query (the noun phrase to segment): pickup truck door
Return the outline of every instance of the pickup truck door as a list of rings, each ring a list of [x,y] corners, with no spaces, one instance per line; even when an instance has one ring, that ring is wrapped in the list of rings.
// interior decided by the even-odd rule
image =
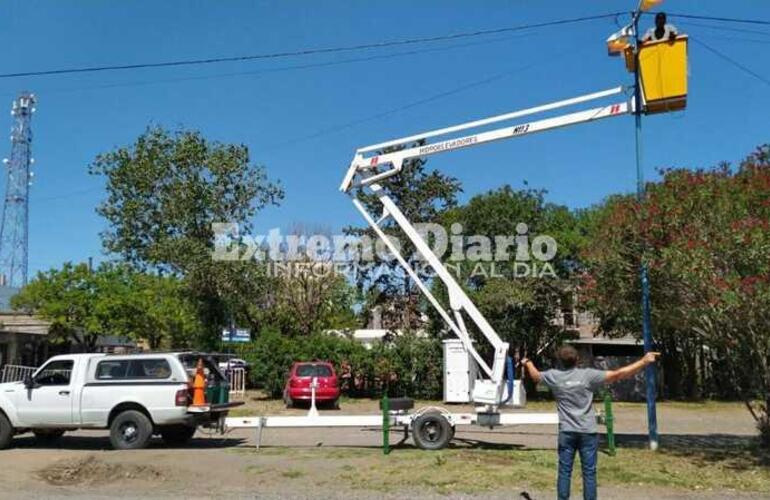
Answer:
[[[21,425],[29,427],[54,427],[58,425],[71,425],[73,421],[74,391],[72,387],[74,379],[73,374],[74,360],[60,358],[49,362],[37,371],[33,379],[33,387],[19,389],[17,400],[17,414]]]

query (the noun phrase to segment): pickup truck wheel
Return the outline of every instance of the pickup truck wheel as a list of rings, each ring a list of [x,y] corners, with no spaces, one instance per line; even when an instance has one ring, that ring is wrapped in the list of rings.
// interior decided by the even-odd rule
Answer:
[[[122,412],[115,417],[110,427],[110,441],[113,448],[118,450],[133,449],[141,449],[146,447],[153,433],[153,425],[149,418],[144,414],[135,410],[128,410]]]
[[[182,424],[178,425],[173,425],[161,427],[160,432],[162,438],[166,444],[173,445],[179,445],[187,443],[192,438],[196,431],[196,427]]]
[[[430,412],[418,416],[413,423],[412,433],[414,442],[420,449],[427,450],[439,450],[445,448],[451,440],[453,436],[452,428],[448,420],[442,414],[435,412]]]
[[[61,429],[34,429],[33,433],[38,441],[44,444],[53,444],[65,434],[65,430]]]
[[[0,449],[5,449],[9,447],[13,438],[14,434],[14,430],[10,422],[6,416],[0,411]]]

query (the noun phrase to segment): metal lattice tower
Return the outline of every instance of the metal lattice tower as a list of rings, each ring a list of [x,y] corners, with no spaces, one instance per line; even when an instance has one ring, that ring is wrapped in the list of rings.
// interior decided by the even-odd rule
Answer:
[[[29,210],[29,189],[31,178],[30,166],[34,161],[31,156],[32,133],[30,128],[32,115],[35,111],[36,97],[29,92],[23,92],[12,103],[11,115],[15,118],[11,133],[11,158],[3,160],[7,167],[7,178],[0,233],[0,286],[21,287],[27,283],[28,271],[28,232]]]

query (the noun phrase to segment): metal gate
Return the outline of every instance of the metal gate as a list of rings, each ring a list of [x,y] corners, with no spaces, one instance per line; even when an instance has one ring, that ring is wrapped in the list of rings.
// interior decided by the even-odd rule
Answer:
[[[245,399],[245,392],[246,372],[244,368],[231,368],[227,370],[227,375],[230,388],[229,394],[231,400],[241,400]]]
[[[5,364],[3,368],[2,373],[2,383],[22,381],[28,376],[31,376],[37,369],[37,367]]]

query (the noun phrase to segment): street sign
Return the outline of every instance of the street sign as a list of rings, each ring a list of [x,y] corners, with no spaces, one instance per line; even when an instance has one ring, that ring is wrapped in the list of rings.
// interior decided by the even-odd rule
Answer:
[[[250,330],[246,329],[230,329],[226,328],[222,330],[222,341],[225,342],[243,343],[247,343],[251,341]]]

